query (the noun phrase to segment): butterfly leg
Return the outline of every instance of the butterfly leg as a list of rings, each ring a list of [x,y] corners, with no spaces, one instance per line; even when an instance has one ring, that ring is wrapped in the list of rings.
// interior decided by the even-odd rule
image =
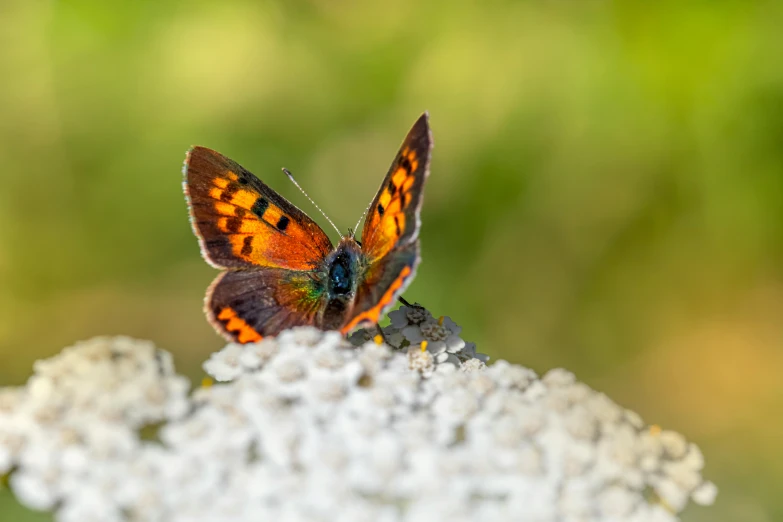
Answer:
[[[398,301],[405,306],[412,308],[415,308],[424,309],[426,308],[421,305],[417,304],[412,304],[402,297],[402,296],[398,296]]]
[[[375,324],[375,328],[377,333],[375,337],[380,336],[384,343],[390,346],[391,346],[384,334],[383,330],[382,329],[379,324]]]

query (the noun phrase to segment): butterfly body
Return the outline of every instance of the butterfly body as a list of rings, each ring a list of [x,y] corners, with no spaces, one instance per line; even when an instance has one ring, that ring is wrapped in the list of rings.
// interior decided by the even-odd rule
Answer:
[[[428,173],[431,140],[426,113],[413,125],[369,209],[360,243],[351,234],[343,236],[335,248],[320,227],[305,214],[240,165],[210,149],[195,147],[189,151],[185,164],[185,190],[194,231],[199,239],[203,255],[210,264],[224,270],[208,289],[205,304],[206,316],[221,334],[239,343],[252,342],[294,326],[311,325],[321,329],[348,332],[357,326],[376,323],[412,280],[419,261],[418,233],[420,224],[419,216],[423,185]]]
[[[326,292],[325,303],[320,319],[316,325],[325,330],[337,330],[344,324],[346,315],[350,314],[357,289],[357,284],[361,279],[366,266],[366,261],[362,255],[360,247],[353,238],[347,237],[342,239],[339,245],[327,259],[324,272],[326,276],[325,281]]]

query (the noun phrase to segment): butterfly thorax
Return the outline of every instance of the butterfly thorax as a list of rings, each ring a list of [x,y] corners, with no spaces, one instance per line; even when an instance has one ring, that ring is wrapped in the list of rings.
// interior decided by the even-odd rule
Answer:
[[[336,296],[342,296],[350,294],[353,289],[354,269],[354,258],[347,252],[343,251],[336,256],[331,265],[329,275],[329,287],[330,293]]]
[[[351,311],[356,293],[357,282],[364,269],[363,255],[357,242],[352,237],[344,237],[332,253],[325,260],[325,270],[328,274],[327,281],[327,303],[323,311],[322,324],[325,329],[339,329],[344,323],[346,317]]]

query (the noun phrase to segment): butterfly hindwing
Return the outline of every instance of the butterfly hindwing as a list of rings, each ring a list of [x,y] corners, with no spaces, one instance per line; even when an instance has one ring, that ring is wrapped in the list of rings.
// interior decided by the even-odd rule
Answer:
[[[358,285],[351,318],[341,329],[343,333],[348,333],[358,326],[378,323],[382,315],[390,308],[394,306],[396,300],[412,280],[419,262],[419,245],[417,240],[395,249],[382,258],[368,265],[364,274]]]
[[[260,341],[264,336],[275,335],[293,326],[312,325],[319,326],[319,314],[325,303],[324,284],[318,272],[308,272],[275,268],[261,268],[259,269],[226,271],[218,276],[208,290],[205,305],[206,313],[213,326],[230,340],[241,343]]]
[[[423,185],[429,171],[429,165],[432,142],[428,121],[428,116],[425,112],[415,123],[409,132],[395,158],[378,192],[369,208],[362,233],[362,250],[370,261],[378,260],[397,247],[415,241],[418,236]]]
[[[242,268],[258,266],[305,270],[315,269],[332,250],[332,244],[321,228],[299,209],[262,182],[258,178],[235,162],[208,148],[194,147],[188,152],[185,163],[185,190],[189,201],[193,228],[199,238],[204,257],[217,268]]]

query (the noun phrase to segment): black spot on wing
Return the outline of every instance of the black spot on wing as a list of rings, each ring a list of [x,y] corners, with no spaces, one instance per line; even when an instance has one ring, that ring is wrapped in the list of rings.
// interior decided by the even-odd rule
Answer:
[[[242,219],[238,217],[233,217],[228,219],[226,225],[227,231],[231,233],[237,233],[241,227],[242,223]]]
[[[411,163],[410,162],[407,157],[402,157],[400,160],[400,166],[405,169],[405,171],[409,174],[411,173],[412,167]]]
[[[262,219],[265,212],[269,206],[269,201],[262,197],[259,197],[252,206],[251,211],[260,219]]]
[[[382,204],[379,203],[377,207],[378,212],[380,216],[383,216],[385,211],[385,210]]]
[[[290,221],[289,217],[282,215],[278,221],[277,226],[278,230],[283,231],[285,231]]]
[[[226,202],[231,202],[232,199],[235,193],[239,190],[239,185],[231,183],[223,191],[220,196],[220,200]]]
[[[243,241],[243,248],[242,246],[241,254],[246,256],[252,253],[253,250],[252,245],[253,236],[246,236]]]
[[[401,229],[399,223],[398,217],[396,214],[394,217],[394,221],[395,223],[397,236],[401,236]]]
[[[390,180],[387,189],[390,195],[393,196],[396,192],[398,188],[394,183],[392,180]]]

